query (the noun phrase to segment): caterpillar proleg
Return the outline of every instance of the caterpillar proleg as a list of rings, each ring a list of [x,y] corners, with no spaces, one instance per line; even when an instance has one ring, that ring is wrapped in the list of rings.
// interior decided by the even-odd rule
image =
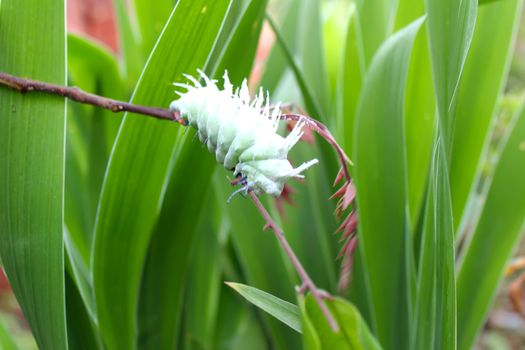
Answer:
[[[215,154],[216,160],[229,170],[233,170],[235,176],[241,176],[244,180],[244,190],[253,190],[256,194],[267,193],[276,197],[280,195],[287,180],[291,178],[303,178],[302,172],[319,161],[313,158],[294,169],[287,158],[289,150],[298,142],[302,135],[303,120],[299,120],[288,136],[284,137],[276,133],[281,114],[279,107],[270,108],[268,91],[264,94],[262,88],[256,97],[251,100],[245,79],[240,88],[234,90],[226,71],[223,77],[225,87],[221,90],[217,85],[217,81],[209,79],[203,72],[198,71],[206,84],[203,85],[191,75],[185,75],[191,83],[183,84],[177,82],[173,85],[183,88],[186,92],[176,92],[180,98],[170,103],[170,109],[178,112],[185,125],[195,127],[200,140],[206,144],[210,152]]]

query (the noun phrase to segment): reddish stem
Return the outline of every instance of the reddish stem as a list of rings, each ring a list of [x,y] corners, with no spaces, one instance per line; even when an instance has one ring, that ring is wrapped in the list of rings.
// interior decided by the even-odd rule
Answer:
[[[88,93],[76,87],[67,87],[13,76],[4,72],[0,72],[0,85],[4,85],[12,89],[25,93],[37,91],[59,96],[66,97],[77,102],[93,105],[116,113],[121,112],[130,112],[145,115],[159,119],[171,120],[179,122],[180,118],[179,113],[166,109],[142,106],[111,99]]]
[[[336,321],[328,309],[323,299],[327,295],[318,289],[305,270],[286,239],[284,233],[272,218],[257,196],[253,191],[249,191],[249,195],[250,197],[261,214],[266,221],[265,228],[271,228],[283,249],[302,280],[302,287],[300,288],[309,290],[319,306],[323,314],[334,332],[339,332],[339,327]]]
[[[348,182],[352,180],[347,166],[347,162],[351,164],[350,160],[343,150],[336,141],[326,126],[320,122],[308,116],[299,114],[282,114],[280,118],[283,120],[294,121],[298,121],[302,120],[306,122],[306,126],[316,132],[322,137],[335,149],[341,164],[345,178]]]

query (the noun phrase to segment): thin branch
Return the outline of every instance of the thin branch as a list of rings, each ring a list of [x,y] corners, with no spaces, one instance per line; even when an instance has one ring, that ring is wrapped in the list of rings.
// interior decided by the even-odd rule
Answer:
[[[128,112],[145,115],[159,119],[181,122],[180,115],[178,112],[160,108],[142,106],[107,98],[89,93],[75,87],[67,87],[13,76],[4,72],[0,72],[0,85],[4,85],[22,93],[28,93],[37,91],[60,96],[68,98],[74,101],[99,107],[116,113],[123,112]]]
[[[271,228],[283,249],[287,255],[302,281],[302,285],[301,289],[305,289],[309,290],[319,306],[323,314],[334,332],[339,332],[339,326],[328,309],[323,299],[327,295],[318,289],[305,270],[285,238],[284,233],[275,222],[260,201],[257,196],[253,191],[249,191],[249,195],[266,222],[265,228]]]

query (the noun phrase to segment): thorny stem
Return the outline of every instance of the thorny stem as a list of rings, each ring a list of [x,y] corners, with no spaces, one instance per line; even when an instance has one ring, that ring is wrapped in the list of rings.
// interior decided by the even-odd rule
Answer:
[[[17,77],[0,71],[0,85],[4,85],[19,92],[24,93],[39,91],[45,93],[65,97],[78,102],[95,106],[115,112],[130,112],[144,115],[159,119],[182,122],[179,112],[161,108],[141,106],[88,93],[76,87],[68,87]],[[301,290],[309,290],[316,301],[334,332],[339,331],[339,326],[328,309],[323,299],[330,295],[317,289],[315,285],[305,270],[285,238],[284,233],[273,220],[256,195],[253,191],[249,191],[250,197],[266,221],[266,227],[271,228],[282,247],[302,280]],[[329,131],[323,124],[307,116],[294,114],[282,114],[281,119],[294,121],[305,120],[308,127],[315,131],[334,147],[342,165],[345,177],[350,182],[350,176],[346,164],[350,161]]]
[[[287,255],[295,269],[299,275],[303,283],[299,291],[306,289],[310,291],[312,295],[318,304],[323,314],[334,332],[339,332],[339,326],[328,309],[323,299],[327,295],[318,289],[305,270],[285,238],[284,233],[275,222],[260,201],[257,196],[253,191],[249,191],[249,195],[266,222],[265,228],[271,228],[283,249]]]
[[[81,103],[93,105],[116,113],[121,112],[130,112],[150,116],[159,119],[175,121],[180,121],[179,113],[166,109],[142,106],[115,100],[88,93],[76,87],[67,87],[13,76],[4,72],[0,72],[0,85],[4,85],[21,93],[25,93],[37,91],[55,95],[62,96]]]

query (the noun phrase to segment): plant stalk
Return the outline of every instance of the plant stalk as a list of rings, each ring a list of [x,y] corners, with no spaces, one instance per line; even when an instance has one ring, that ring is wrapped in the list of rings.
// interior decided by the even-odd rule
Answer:
[[[290,246],[284,235],[284,233],[272,218],[257,196],[253,191],[249,191],[249,195],[266,222],[265,228],[271,228],[283,249],[302,280],[302,285],[301,289],[305,288],[310,291],[312,295],[318,304],[323,314],[334,332],[339,332],[339,325],[328,309],[323,299],[327,295],[319,290],[309,276]]]
[[[180,121],[178,112],[160,108],[141,106],[88,93],[76,87],[68,87],[17,77],[0,71],[0,85],[4,85],[22,93],[26,93],[38,91],[49,94],[65,97],[80,103],[96,106],[116,113],[123,112],[128,112],[145,115],[159,119],[174,121]]]

